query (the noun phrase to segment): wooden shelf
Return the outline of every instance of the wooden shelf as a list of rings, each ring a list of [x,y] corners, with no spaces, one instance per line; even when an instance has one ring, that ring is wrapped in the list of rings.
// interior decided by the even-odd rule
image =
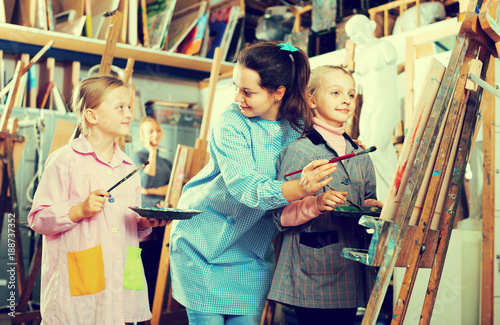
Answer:
[[[19,54],[26,53],[33,55],[52,39],[55,45],[43,56],[64,60],[77,61],[92,65],[100,63],[101,58],[105,48],[105,40],[83,37],[77,37],[60,32],[48,31],[16,25],[0,23],[0,48],[6,52]],[[195,79],[203,79],[209,76],[213,59],[203,58],[140,47],[121,43],[117,43],[113,64],[124,68],[128,57],[137,60],[133,70],[157,73],[163,73]],[[231,72],[235,64],[228,62],[222,62],[220,71],[222,74]]]

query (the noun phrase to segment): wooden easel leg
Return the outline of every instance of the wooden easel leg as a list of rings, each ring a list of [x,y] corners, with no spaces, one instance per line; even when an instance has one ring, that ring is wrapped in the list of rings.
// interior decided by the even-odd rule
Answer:
[[[3,160],[0,162],[2,171],[0,175],[0,179],[2,180],[1,184],[0,197],[4,198],[0,201],[0,233],[1,235],[2,231],[4,216],[7,210],[7,206],[11,205],[10,204],[10,197],[8,197],[8,193],[9,183],[7,178],[7,167],[6,160]],[[1,151],[0,154],[2,154]]]
[[[6,139],[6,152],[8,161],[7,168],[7,175],[3,175],[9,180],[9,192],[12,209],[15,221],[14,228],[15,226],[15,247],[16,265],[18,276],[18,289],[20,295],[24,291],[25,275],[24,261],[23,257],[21,236],[19,218],[19,211],[17,197],[17,191],[15,181],[15,177],[13,157],[12,156],[14,147],[12,139]]]
[[[28,304],[36,279],[39,270],[41,265],[42,251],[42,245],[43,239],[40,234],[30,265],[30,267],[28,272],[28,276],[23,286],[24,289],[19,299],[17,306],[16,312],[25,312],[28,308]]]
[[[106,44],[104,52],[98,74],[101,75],[109,75],[111,71],[111,68],[114,55],[116,49],[116,45],[120,31],[120,28],[123,14],[119,11],[115,11],[107,14],[112,15],[111,21],[109,27],[106,38]]]
[[[489,98],[488,103],[489,109],[485,112],[483,128],[484,133],[483,142],[483,155],[484,159],[483,172],[483,191],[482,230],[483,234],[482,247],[483,255],[481,273],[481,308],[480,312],[481,318],[481,324],[493,324],[495,319],[494,294],[495,275],[497,269],[495,258],[495,240],[500,240],[499,238],[495,239],[495,173],[497,172],[495,166],[495,148],[499,147],[495,143],[495,109],[495,98],[488,93]],[[488,69],[488,75],[491,70],[491,79],[494,79],[494,69]],[[487,80],[490,79],[487,74]]]
[[[260,325],[272,325],[273,323],[275,310],[276,308],[276,302],[275,302],[271,300],[267,300],[265,304],[264,310],[261,318],[261,322]]]
[[[151,325],[159,325],[160,323],[161,316],[164,299],[166,285],[169,274],[169,244],[170,236],[171,224],[165,226],[165,229],[160,260],[160,264],[158,272],[153,304],[152,310],[152,314]]]

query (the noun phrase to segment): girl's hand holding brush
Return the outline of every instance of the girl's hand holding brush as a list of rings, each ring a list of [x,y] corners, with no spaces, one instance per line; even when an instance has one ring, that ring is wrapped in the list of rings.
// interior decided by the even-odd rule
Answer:
[[[101,213],[105,202],[105,197],[110,198],[110,193],[102,189],[98,189],[90,193],[90,194],[85,201],[77,205],[72,207],[69,212],[69,218],[74,222],[79,222],[81,219],[93,217],[94,213]]]

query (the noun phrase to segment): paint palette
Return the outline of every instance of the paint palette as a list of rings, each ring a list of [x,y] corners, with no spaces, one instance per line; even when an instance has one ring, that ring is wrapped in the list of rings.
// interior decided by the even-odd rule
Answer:
[[[129,208],[133,210],[143,217],[148,218],[160,219],[171,220],[184,220],[189,219],[198,214],[202,212],[197,210],[187,210],[168,208],[146,207],[130,206]]]
[[[377,207],[369,206],[360,206],[361,210],[353,206],[336,206],[333,211],[330,212],[334,214],[334,215],[344,217],[354,217],[358,218],[364,215],[373,216],[379,217],[377,216],[379,216],[381,212],[381,208]]]

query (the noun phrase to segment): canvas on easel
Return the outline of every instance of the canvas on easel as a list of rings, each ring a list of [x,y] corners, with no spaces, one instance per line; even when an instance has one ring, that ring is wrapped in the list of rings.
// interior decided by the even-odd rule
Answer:
[[[47,11],[47,5],[46,0],[37,0],[36,4],[35,15],[35,22],[34,27],[44,30],[48,30]]]
[[[137,40],[138,44],[140,44],[144,47],[150,47],[150,38],[148,28],[147,4],[146,0],[139,0],[139,3],[137,19],[138,29]]]
[[[129,21],[130,16],[128,10],[129,12],[129,0],[120,0],[120,2],[118,8],[119,11],[122,12],[123,16],[122,15],[121,33],[120,31],[118,42],[123,43],[127,43],[127,37]]]
[[[13,23],[13,16],[14,8],[16,4],[17,1],[11,1],[3,0],[3,2],[5,9],[5,17],[6,23]]]
[[[208,50],[206,56],[208,58],[213,58],[215,48],[222,48],[223,56],[225,58],[227,54],[228,43],[231,39],[240,13],[240,6],[223,6],[211,9],[209,18],[208,27],[209,34],[208,45]]]
[[[182,42],[178,46],[175,52],[184,54],[189,55],[194,55],[198,53],[201,49],[203,39],[207,25],[208,17],[208,13],[200,17],[196,23],[196,24],[186,36]]]
[[[174,10],[176,0],[148,0],[146,5],[147,21],[147,26],[149,34],[150,47],[156,49],[161,49],[164,45],[165,41],[172,17]]]
[[[86,20],[86,16],[81,16],[81,17],[74,19],[74,20],[61,23],[55,25],[55,31],[56,31],[69,34],[75,36],[82,36],[82,32],[83,32]]]
[[[92,36],[94,38],[105,39],[105,33],[107,29],[107,21],[109,21],[109,17],[105,17],[104,13],[111,12],[119,8],[118,7],[121,0],[91,0],[89,7],[91,7],[90,12],[91,10],[92,20],[91,18]]]
[[[5,9],[4,0],[0,0],[0,23],[6,23],[6,14]]]
[[[164,49],[170,52],[174,52],[180,44],[197,24],[199,20],[205,13],[207,5],[207,1],[201,1],[183,9],[178,9],[178,8],[182,2],[177,2],[176,6],[169,29],[168,34],[168,41],[165,45]]]
[[[127,29],[128,27],[127,34],[127,43],[131,45],[136,46],[138,41],[138,23],[139,1],[137,0],[128,0],[129,7],[128,9],[128,13],[129,15]]]
[[[55,21],[54,17],[53,10],[52,0],[46,0],[47,18],[47,29],[53,31],[55,27]]]
[[[37,99],[37,108],[45,108],[47,103],[49,103],[49,108],[51,108],[50,104],[49,97],[52,91],[52,83],[54,82],[55,64],[55,58],[47,58],[44,62],[39,65],[38,83],[39,87]]]
[[[237,20],[232,38],[228,41],[227,51],[225,61],[232,62],[233,60],[245,46],[245,34],[246,20],[245,15],[241,15]]]

